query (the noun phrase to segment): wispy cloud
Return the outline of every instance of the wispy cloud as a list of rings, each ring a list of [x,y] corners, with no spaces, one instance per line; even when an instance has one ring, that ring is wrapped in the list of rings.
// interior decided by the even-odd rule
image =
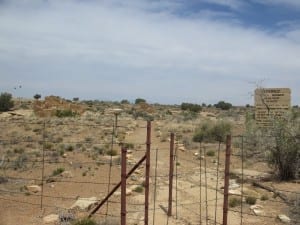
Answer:
[[[289,7],[291,8],[300,10],[300,1],[298,0],[250,0],[256,2],[263,4],[270,5],[279,5]]]
[[[211,3],[209,4],[214,4],[218,5],[225,6],[233,10],[240,10],[240,9],[245,7],[248,4],[244,1],[236,0],[202,0],[202,2]]]
[[[246,28],[239,24],[226,19],[222,21],[212,19],[212,14],[207,12],[198,17],[185,17],[177,16],[172,12],[180,7],[181,1],[119,1],[74,1],[41,1],[29,1],[32,5],[17,3],[2,6],[0,16],[0,77],[7,82],[0,84],[1,90],[14,82],[25,82],[30,89],[27,93],[34,94],[39,90],[49,94],[54,90],[59,94],[72,97],[79,95],[88,98],[110,96],[115,98],[144,96],[155,101],[180,101],[184,99],[213,102],[224,96],[239,105],[250,100],[245,95],[254,88],[248,83],[266,78],[270,83],[293,88],[294,96],[300,96],[298,71],[300,71],[300,46],[291,35],[278,36],[253,28]],[[231,7],[239,7],[237,1],[223,1]]]

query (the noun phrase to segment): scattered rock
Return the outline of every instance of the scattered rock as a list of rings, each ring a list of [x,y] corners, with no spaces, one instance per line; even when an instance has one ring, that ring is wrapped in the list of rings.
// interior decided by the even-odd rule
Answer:
[[[240,188],[240,186],[236,181],[235,179],[231,180],[229,182],[229,188],[230,190],[234,190]]]
[[[71,209],[78,208],[82,210],[88,210],[99,201],[97,199],[96,197],[91,197],[89,198],[78,198],[78,199],[71,207]]]
[[[195,154],[194,152],[194,156],[198,156],[200,154],[196,152]]]
[[[134,175],[133,175],[129,178],[133,181],[137,181],[138,179],[138,177]]]
[[[184,152],[185,151],[186,151],[185,147],[183,146],[182,146],[178,148],[179,150]]]
[[[65,171],[61,173],[61,176],[65,178],[72,178],[73,177],[73,173],[72,175],[71,171]]]
[[[278,215],[279,220],[283,223],[286,223],[287,224],[291,222],[291,219],[287,216],[283,214],[279,214],[281,215]]]
[[[36,193],[41,192],[41,187],[37,185],[30,185],[25,187],[27,188],[26,189],[31,192]]]
[[[126,188],[126,196],[128,196],[132,195],[132,190],[128,188]],[[119,191],[117,191],[112,195],[117,196],[121,196],[121,192]]]
[[[251,206],[250,207],[250,208],[254,213],[257,217],[258,216],[264,215],[263,206],[259,205],[253,205]]]
[[[253,178],[256,179],[266,179],[271,176],[269,173],[260,172],[255,170],[244,169],[243,171],[243,175],[244,179],[250,178],[253,179]],[[230,171],[232,172],[230,173],[240,176],[242,175],[242,169],[234,169]]]
[[[127,188],[126,189],[126,196],[132,195],[132,190]]]
[[[53,223],[53,224],[58,222],[59,218],[59,215],[55,214],[51,214],[47,216],[46,215],[43,219],[43,222],[46,224]]]
[[[239,190],[229,190],[229,195],[236,195],[240,196],[241,195],[241,191]]]

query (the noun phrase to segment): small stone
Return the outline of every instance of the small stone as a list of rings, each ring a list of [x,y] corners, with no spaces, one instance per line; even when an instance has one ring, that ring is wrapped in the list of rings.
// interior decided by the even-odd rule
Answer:
[[[133,181],[137,181],[138,179],[138,177],[134,175],[133,175],[129,178]]]
[[[59,218],[60,217],[56,214],[51,214],[49,215],[44,217],[43,220],[43,221],[45,224],[54,223],[58,222]]]
[[[278,215],[279,220],[282,222],[287,224],[291,222],[291,219],[285,215],[283,214],[279,214],[281,215]]]
[[[86,210],[90,209],[92,205],[96,204],[98,201],[96,197],[92,197],[88,198],[78,198],[78,199],[71,207],[71,209],[76,208],[78,208],[82,210]]]
[[[72,178],[73,176],[73,174],[69,171],[65,171],[61,173],[61,176],[65,178]]]
[[[179,150],[184,152],[185,151],[186,151],[185,147],[183,146],[182,146],[178,148]]]
[[[194,152],[194,156],[198,156],[200,154],[196,152],[195,154]]]
[[[263,208],[263,206],[259,205],[252,205],[251,204],[250,209],[253,210],[254,214],[257,216],[259,216],[264,215],[264,211],[262,210]]]
[[[230,180],[229,190],[230,188],[230,190],[234,190],[240,188],[240,185],[235,181],[237,180],[232,179],[234,180]]]
[[[30,185],[25,187],[27,188],[26,189],[31,192],[36,193],[41,192],[41,187],[37,185]]]
[[[236,195],[240,196],[241,195],[241,191],[239,190],[229,190],[229,194],[232,195]],[[223,186],[223,188],[224,188],[224,187]]]
[[[131,189],[127,189],[126,187],[126,196],[128,196],[132,195],[132,190]]]

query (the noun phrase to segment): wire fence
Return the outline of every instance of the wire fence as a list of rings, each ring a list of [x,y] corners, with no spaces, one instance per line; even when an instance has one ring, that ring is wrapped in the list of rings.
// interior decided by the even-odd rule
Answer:
[[[66,224],[74,218],[74,203],[83,200],[91,203],[88,209],[90,211],[117,186],[121,178],[121,162],[120,157],[121,145],[126,147],[130,152],[126,159],[129,171],[136,164],[139,158],[145,156],[147,144],[147,126],[136,123],[129,125],[127,120],[116,122],[117,118],[101,122],[97,124],[81,122],[70,120],[51,120],[34,122],[18,121],[0,122],[1,131],[0,136],[0,185],[1,217],[5,218],[4,207],[12,207],[15,214],[25,211],[43,216],[53,213],[59,214],[61,224]],[[289,215],[291,224],[299,224],[299,204],[300,194],[298,190],[292,190],[285,186],[275,185],[264,179],[263,174],[251,174],[250,159],[249,153],[245,148],[247,141],[244,136],[232,136],[231,156],[228,191],[228,196],[225,193],[226,166],[226,143],[219,142],[214,144],[199,143],[198,149],[187,150],[175,134],[173,154],[170,152],[172,142],[160,143],[153,139],[151,144],[150,185],[148,214],[149,220],[146,224],[175,224],[179,221],[185,224],[224,224],[224,208],[228,207],[228,224],[252,224],[256,223],[275,224],[280,223],[278,217],[279,213]],[[126,184],[127,189],[126,216],[128,224],[145,224],[145,181],[147,177],[145,172],[146,162],[142,162],[127,179]],[[97,219],[109,224],[112,219],[118,224],[122,217],[121,208],[121,194],[118,189],[94,215]],[[130,132],[140,132],[143,140],[130,138]],[[37,217],[26,224],[41,224],[42,217]],[[224,200],[228,197],[228,206],[224,204]],[[172,162],[173,168],[169,170]],[[239,143],[237,148],[234,143]]]

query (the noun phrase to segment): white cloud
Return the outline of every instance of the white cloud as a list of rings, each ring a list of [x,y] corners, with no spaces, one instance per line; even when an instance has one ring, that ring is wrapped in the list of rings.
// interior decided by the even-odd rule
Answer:
[[[52,85],[57,91],[66,92],[70,95],[76,90],[84,95],[88,93],[94,96],[100,95],[100,90],[103,95],[115,94],[132,96],[137,95],[141,96],[145,95],[154,99],[164,98],[169,100],[174,94],[178,99],[187,98],[195,100],[201,97],[202,101],[206,99],[213,101],[227,94],[234,103],[243,103],[242,99],[251,89],[248,84],[249,81],[256,81],[265,78],[280,86],[287,86],[295,89],[295,96],[300,96],[300,91],[296,87],[300,85],[298,71],[300,71],[300,45],[292,39],[294,34],[278,37],[256,29],[244,28],[237,24],[210,20],[210,16],[198,18],[187,18],[177,17],[168,10],[164,10],[171,1],[163,2],[157,1],[148,5],[146,1],[128,1],[125,5],[116,0],[112,3],[108,1],[92,1],[88,3],[71,1],[63,3],[56,1],[43,4],[39,1],[39,7],[30,7],[11,5],[6,8],[2,7],[0,15],[0,78],[15,82],[19,80],[35,83],[41,88],[48,88]],[[177,7],[180,2],[175,2],[171,7]],[[235,4],[236,1],[227,1],[228,4]],[[116,89],[111,88],[113,82]],[[3,74],[10,74],[9,78]]]

